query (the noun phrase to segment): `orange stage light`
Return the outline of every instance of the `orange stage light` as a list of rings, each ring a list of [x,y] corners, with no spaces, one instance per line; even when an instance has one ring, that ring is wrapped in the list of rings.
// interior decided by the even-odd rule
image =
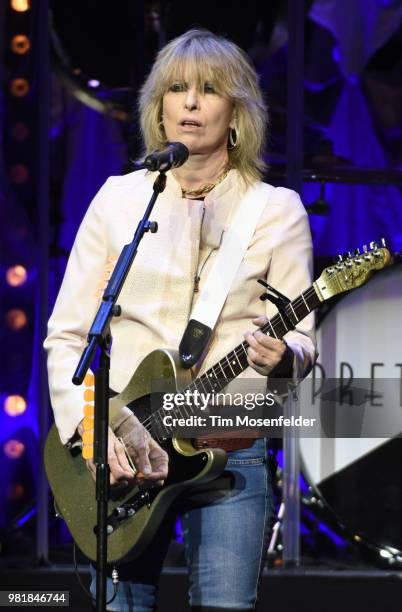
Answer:
[[[24,78],[16,78],[11,81],[10,86],[10,92],[13,96],[18,97],[23,97],[27,95],[29,91],[30,87],[29,86],[29,82]]]
[[[6,280],[9,285],[13,287],[17,287],[23,285],[26,281],[28,276],[27,271],[25,267],[21,265],[16,265],[9,268],[6,272]]]
[[[27,53],[30,49],[30,40],[26,35],[20,34],[14,36],[11,40],[11,45],[10,43],[11,50],[15,53],[19,55],[23,55]]]
[[[12,330],[17,331],[23,328],[27,325],[27,318],[26,314],[23,310],[17,309],[10,309],[5,316],[7,324]]]
[[[17,416],[25,412],[27,405],[26,400],[22,396],[18,395],[10,395],[5,399],[4,404],[4,409],[6,413],[10,416]]]
[[[94,386],[95,380],[94,374],[90,372],[88,372],[85,377],[84,379],[84,383],[86,387],[90,387]]]
[[[3,449],[4,453],[8,458],[13,459],[18,459],[24,454],[25,450],[25,445],[21,441],[14,439],[10,439],[3,445]]]
[[[84,399],[87,403],[88,402],[94,401],[95,395],[94,391],[91,389],[86,389],[84,392]]]
[[[8,486],[6,496],[9,501],[14,502],[12,501],[17,501],[22,498],[25,492],[25,491],[24,487],[20,484],[19,483],[15,483]]]
[[[17,12],[24,12],[30,9],[30,0],[11,0],[10,5],[11,3],[11,8]]]

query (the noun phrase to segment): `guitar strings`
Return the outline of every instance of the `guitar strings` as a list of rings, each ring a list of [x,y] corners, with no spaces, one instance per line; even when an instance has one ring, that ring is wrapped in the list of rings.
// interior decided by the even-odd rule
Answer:
[[[163,414],[162,408],[159,408],[143,421],[143,426],[151,433],[155,423],[166,430],[166,433],[169,433],[170,429],[163,425],[159,417]],[[286,306],[289,308],[298,309],[302,304],[310,314],[311,310],[305,302],[306,297],[308,299],[316,293],[313,285]],[[279,323],[282,326],[287,327],[279,311],[259,329],[265,333],[271,328],[277,338],[275,330]],[[244,359],[247,354],[246,350],[250,345],[245,341],[233,349],[229,354],[233,353],[236,357],[243,371],[247,365],[247,360],[244,364],[240,363],[239,356]],[[219,380],[215,371],[215,367],[219,365],[226,380],[224,387],[231,381],[225,375],[224,367],[220,365],[224,358],[209,369],[207,372],[211,370],[217,380]],[[200,377],[194,380],[186,389],[196,385],[196,381],[199,381],[205,389],[204,385],[202,381],[203,378],[211,384],[209,378],[205,377],[206,373]],[[212,385],[210,391],[216,392],[220,389],[215,389]],[[190,406],[182,406],[184,411],[190,409]],[[178,412],[182,417],[179,407]],[[243,350],[243,354],[237,352]],[[190,416],[185,412],[183,413],[187,416]],[[298,322],[303,319],[298,319]],[[194,411],[191,409],[191,413]]]
[[[201,377],[198,378],[186,388],[198,390],[200,383],[204,391],[207,389],[211,392],[216,393],[223,388],[238,375],[233,372],[228,356],[216,364]],[[164,413],[163,409],[159,408],[143,421],[143,425],[152,433],[155,425],[159,426],[160,430],[168,435],[173,431],[171,427],[163,424],[162,420]],[[247,360],[243,358],[247,357],[246,348],[250,345],[246,341],[230,353],[235,356],[240,366],[242,372],[247,366]],[[176,413],[182,417],[187,417],[195,413],[192,406],[184,405],[181,407],[176,406]],[[281,321],[278,317],[278,319],[269,321],[272,329],[276,329]],[[224,380],[218,384],[219,379],[216,370],[218,366],[222,371]],[[260,329],[269,328],[268,323]],[[211,379],[212,373],[215,378],[214,384]],[[208,371],[210,373],[208,378]]]
[[[233,355],[236,359],[243,372],[247,365],[247,354],[248,342],[244,341],[216,364],[210,368],[201,376],[190,383],[186,389],[197,388],[197,381],[205,389],[203,380],[211,386],[210,392],[217,392],[224,387],[237,376],[233,370],[228,359],[229,355]],[[288,308],[287,316],[292,320],[291,313],[297,319],[296,324],[307,316],[315,307],[311,310],[308,306],[306,300],[315,295],[318,300],[317,292],[312,284],[308,289],[303,292],[293,301],[288,303],[285,307],[285,312]],[[263,333],[267,333],[271,329],[277,339],[276,329],[278,325],[285,328],[284,336],[289,330],[279,310],[275,315],[264,324],[260,329]],[[143,426],[151,433],[153,433],[154,423],[165,429],[168,435],[171,428],[163,425],[159,417],[163,414],[162,408],[159,408],[143,421]],[[217,384],[213,385],[207,375],[208,373],[213,374],[216,380],[219,380],[214,369],[219,366],[222,371],[226,382],[219,389]],[[308,310],[304,317],[298,318],[295,312],[302,304]],[[184,415],[189,416],[186,410],[194,410],[189,406],[183,405]],[[227,378],[225,369],[228,364],[233,376],[229,372],[229,378]],[[180,407],[176,407],[178,413],[182,416]],[[337,274],[343,270],[339,270]]]
[[[228,354],[234,353],[243,371],[247,366],[247,362],[243,359],[247,355],[246,348],[250,345],[245,341]],[[274,332],[278,325],[278,323],[282,326],[287,327],[284,323],[283,318],[279,317],[279,313],[276,313],[276,315],[260,328],[263,332],[271,327]],[[309,298],[311,295],[316,294],[314,287],[312,286],[292,303],[293,308],[297,308],[302,305],[311,311],[307,306],[302,296]],[[191,383],[188,388],[194,387],[197,388],[196,381],[200,382],[205,389],[203,379],[210,384],[210,391],[215,392],[220,391],[211,384],[211,380],[206,376],[206,373]],[[144,426],[151,425],[152,421],[158,422],[158,416],[164,413],[159,409],[144,420],[143,424]],[[212,367],[210,369],[217,380],[218,380],[215,370],[218,364],[224,374],[226,381],[224,385],[228,384],[229,380],[225,375],[227,373],[224,369],[226,363],[223,368],[220,361]],[[240,364],[239,356],[245,362]],[[183,409],[190,408],[187,406],[183,406]],[[182,417],[180,410],[178,410],[179,413]],[[243,355],[240,351],[243,351]]]

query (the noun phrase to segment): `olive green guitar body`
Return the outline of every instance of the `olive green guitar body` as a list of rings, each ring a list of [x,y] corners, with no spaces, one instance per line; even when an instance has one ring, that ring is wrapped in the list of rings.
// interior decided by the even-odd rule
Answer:
[[[222,449],[195,450],[190,442],[176,437],[165,441],[164,445],[169,455],[169,475],[163,488],[149,490],[148,494],[137,489],[123,491],[120,498],[109,502],[110,532],[108,539],[108,561],[115,561],[127,556],[134,557],[139,555],[150,542],[170,505],[183,491],[213,480],[224,470],[227,461],[226,454]],[[110,416],[118,414],[121,407],[134,403],[133,409],[137,417],[148,427],[149,419],[154,423],[159,406],[147,400],[155,389],[155,381],[165,381],[163,392],[173,393],[194,384],[201,390],[218,391],[248,367],[247,354],[248,343],[244,341],[198,378],[191,382],[189,371],[182,368],[177,352],[163,350],[151,352],[143,361],[122,393],[110,401]],[[53,492],[58,510],[66,522],[77,545],[92,560],[96,560],[96,514],[95,485],[82,459],[80,449],[68,449],[61,444],[54,426],[48,436],[45,451],[45,465],[49,482]],[[381,247],[372,242],[369,251],[365,245],[363,251],[340,259],[337,264],[326,268],[312,285],[263,325],[259,331],[281,339],[324,300],[363,285],[374,271],[382,269],[391,262],[391,256],[384,243]],[[121,517],[121,510],[133,513],[131,517]],[[261,282],[270,292],[274,289]],[[115,516],[118,508],[120,517]]]
[[[165,440],[162,445],[169,455],[169,475],[162,488],[152,488],[147,491],[137,488],[111,489],[112,498],[108,503],[108,562],[138,557],[149,544],[171,504],[185,491],[214,479],[224,470],[227,460],[226,453],[221,449],[210,449],[196,450],[188,440],[176,437]],[[95,495],[95,484],[81,455],[81,447],[66,448],[60,441],[57,429],[53,426],[48,435],[45,448],[45,468],[58,512],[65,521],[76,544],[89,559],[96,561],[96,539],[97,505]],[[153,381],[166,380],[165,392],[174,392],[185,387],[190,380],[189,372],[181,368],[177,353],[173,351],[159,350],[151,353],[143,360],[125,389],[110,401],[110,416],[117,413],[120,407],[132,404],[135,413],[142,422],[152,414],[152,402],[145,401],[152,391]]]

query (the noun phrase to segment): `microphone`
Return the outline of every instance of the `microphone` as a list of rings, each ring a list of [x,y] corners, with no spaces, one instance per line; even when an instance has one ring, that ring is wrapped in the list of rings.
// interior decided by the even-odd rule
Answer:
[[[173,168],[179,167],[187,161],[189,154],[188,148],[182,142],[169,142],[167,147],[161,150],[157,150],[146,156],[143,162],[134,162],[135,170],[146,169],[152,171],[158,171],[165,172]]]

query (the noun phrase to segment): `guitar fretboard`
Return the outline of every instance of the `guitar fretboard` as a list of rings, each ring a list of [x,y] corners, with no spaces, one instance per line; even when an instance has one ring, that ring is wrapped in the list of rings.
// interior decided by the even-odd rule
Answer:
[[[188,391],[192,394],[196,391],[202,395],[220,392],[224,388],[242,372],[248,367],[247,354],[249,343],[245,340],[202,375],[194,380],[182,393]],[[277,339],[281,339],[295,326],[319,305],[320,301],[314,287],[312,286],[285,307],[285,317],[279,312],[270,319],[260,330],[265,334]],[[173,430],[162,423],[162,419],[166,412],[161,408],[154,412],[144,425],[155,435],[155,425],[166,437],[172,434]],[[174,408],[170,411],[171,417],[185,418],[194,414],[194,407],[186,405]]]
[[[248,342],[244,341],[201,376],[196,379],[189,385],[188,389],[192,391],[196,390],[202,393],[218,392],[233,380],[248,367],[247,356]],[[286,320],[279,312],[262,327],[260,328],[263,333],[271,336],[277,339],[282,339],[291,328],[289,325],[289,321],[295,326],[319,305],[320,301],[313,287],[311,287],[290,303],[285,308]]]

